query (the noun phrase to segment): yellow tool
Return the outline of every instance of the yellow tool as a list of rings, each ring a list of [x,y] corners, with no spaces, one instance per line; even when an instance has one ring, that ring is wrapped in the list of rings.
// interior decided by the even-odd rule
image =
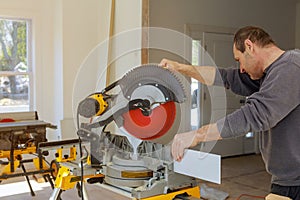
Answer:
[[[79,146],[79,139],[71,139],[69,140],[65,140],[50,142],[46,142],[40,143],[39,147],[41,151],[56,150],[56,159],[52,161],[50,165],[52,177],[55,179],[54,187],[54,191],[51,195],[50,200],[56,200],[60,199],[61,193],[66,190],[72,189],[76,186],[77,187],[79,196],[82,196],[81,191],[78,185],[83,181],[86,181],[90,183],[99,182],[103,181],[104,176],[98,168],[91,168],[89,154],[86,159],[82,158],[78,159],[77,154],[77,146]],[[84,172],[83,177],[80,163],[81,161],[85,163],[81,166],[84,166]],[[84,141],[82,144],[83,145],[87,144]]]
[[[94,93],[89,96],[81,102],[79,107],[79,111],[82,115],[83,116],[87,118],[90,118],[94,116],[98,116],[102,114],[107,108],[108,107],[108,103],[106,102],[102,93]]]
[[[75,184],[81,181],[81,176],[79,176],[73,175],[73,174],[70,168],[62,165],[59,169],[55,182],[55,188],[58,188],[63,191],[68,190],[74,188]],[[104,175],[102,174],[87,174],[89,175],[84,175],[83,178],[85,180],[91,178],[104,178]]]
[[[14,157],[13,161],[7,162],[3,162],[1,163],[5,166],[4,167],[0,169],[0,175],[1,173],[0,179],[0,181],[2,177],[2,180],[8,178],[15,176],[19,176],[23,174],[19,174],[15,173],[16,169],[22,165],[22,163],[26,162],[30,162],[27,160],[25,162],[22,157],[22,155],[29,154],[34,154],[38,151],[36,151],[36,147],[28,147],[24,149],[22,149],[14,150]],[[40,164],[40,159],[37,157],[30,160],[32,162],[33,162],[36,169],[39,170],[39,169],[46,170],[45,173],[41,172],[43,174],[51,173],[50,172],[49,167],[45,160],[43,158],[42,160],[42,164]],[[0,158],[5,158],[10,159],[11,151],[8,151],[0,150]]]
[[[187,197],[201,198],[200,197],[200,188],[198,186],[190,188],[182,189],[180,191],[174,192],[168,194],[160,195],[152,197],[141,199],[144,200],[172,200],[177,198],[175,197],[177,197],[181,199],[187,199]]]

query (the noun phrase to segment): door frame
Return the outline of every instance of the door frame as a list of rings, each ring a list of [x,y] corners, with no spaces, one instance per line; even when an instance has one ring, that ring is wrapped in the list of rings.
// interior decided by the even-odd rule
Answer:
[[[191,38],[195,40],[200,40],[201,42],[202,47],[206,50],[206,47],[204,46],[205,40],[205,33],[225,34],[227,34],[234,35],[237,29],[238,28],[228,27],[214,26],[210,25],[196,24],[185,24],[184,27],[184,33]],[[254,153],[259,153],[258,146],[258,138],[256,134],[253,139],[254,139]],[[203,120],[203,114],[200,110],[201,119],[199,122],[199,126],[200,128],[202,124],[203,126],[202,118]],[[200,101],[200,109],[203,105],[201,105],[203,102],[204,101]],[[200,95],[204,95],[202,91]],[[243,141],[244,144],[247,141]],[[203,97],[204,96],[201,96],[201,100]],[[186,56],[192,56],[190,55],[192,54],[188,55]],[[245,140],[246,138],[242,139]],[[245,153],[247,152],[242,152]]]
[[[192,39],[195,40],[199,40],[201,41],[201,45],[206,51],[206,48],[204,44],[205,40],[205,33],[225,34],[234,35],[235,31],[236,33],[237,28],[229,27],[215,26],[211,25],[197,24],[185,24],[184,27],[184,33]],[[200,127],[202,124],[203,126],[203,114],[201,109],[200,111],[200,120],[198,126]],[[190,56],[190,60],[192,60],[190,51],[186,51],[188,55],[185,56]],[[202,92],[200,92],[201,99],[205,98],[204,97],[204,93]],[[203,103],[204,102],[200,100],[200,108],[204,106]],[[204,88],[203,84],[201,87],[201,91],[203,91],[203,86]]]

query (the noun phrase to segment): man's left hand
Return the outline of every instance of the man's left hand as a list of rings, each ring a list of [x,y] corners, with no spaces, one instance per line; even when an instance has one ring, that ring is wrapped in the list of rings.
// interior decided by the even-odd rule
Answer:
[[[172,155],[175,160],[180,162],[182,160],[184,153],[185,149],[189,148],[190,147],[196,146],[198,143],[196,139],[196,135],[197,133],[195,129],[194,131],[186,132],[187,133],[176,134],[172,143],[172,145],[171,149]]]

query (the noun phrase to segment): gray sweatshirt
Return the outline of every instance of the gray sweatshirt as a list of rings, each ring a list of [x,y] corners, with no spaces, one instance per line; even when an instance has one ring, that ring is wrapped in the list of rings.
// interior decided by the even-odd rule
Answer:
[[[259,80],[251,80],[247,74],[241,74],[238,69],[219,69],[220,76],[216,76],[215,85],[223,85],[227,88],[230,88],[234,93],[248,97],[244,106],[216,122],[221,134],[222,138],[226,138],[242,136],[249,132],[255,132],[259,134],[259,147],[268,172],[272,175],[272,183],[287,186],[300,186],[300,50],[291,50],[286,52],[282,55],[266,69],[263,77]]]

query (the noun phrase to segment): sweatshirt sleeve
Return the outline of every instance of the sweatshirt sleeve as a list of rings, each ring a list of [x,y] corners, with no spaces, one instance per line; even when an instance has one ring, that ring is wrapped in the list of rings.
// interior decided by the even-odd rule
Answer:
[[[239,69],[235,68],[220,68],[216,71],[215,82],[214,80],[214,85],[223,86],[228,89],[229,89],[236,94],[244,96],[248,96],[257,91],[258,91],[260,85],[259,81],[255,81],[250,78],[248,74],[244,73],[240,73]]]
[[[251,132],[266,131],[275,126],[291,112],[300,104],[300,65],[292,62],[288,63],[282,63],[269,70],[265,77],[259,90],[248,97],[246,101],[246,105],[216,122],[222,138],[227,138],[241,136],[251,131]]]

